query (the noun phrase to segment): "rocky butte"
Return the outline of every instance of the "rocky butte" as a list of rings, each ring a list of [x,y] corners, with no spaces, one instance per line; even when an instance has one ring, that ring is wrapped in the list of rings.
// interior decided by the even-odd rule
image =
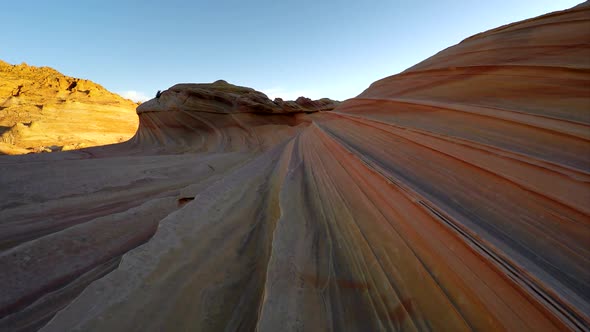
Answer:
[[[24,154],[34,152],[45,152],[78,149],[84,147],[123,142],[132,137],[138,126],[138,119],[134,112],[137,104],[110,92],[101,86],[90,81],[66,76],[49,67],[36,67],[25,64],[13,65],[0,61],[0,154]]]
[[[573,8],[514,23],[472,36],[399,74],[374,82],[366,91],[326,112],[333,104],[328,100],[271,101],[259,92],[220,81],[212,84],[178,84],[137,108],[140,122],[136,135],[125,143],[56,153],[0,157],[0,329],[15,331],[238,331],[378,331],[382,330],[583,331],[590,329],[590,23],[590,6],[587,2]]]

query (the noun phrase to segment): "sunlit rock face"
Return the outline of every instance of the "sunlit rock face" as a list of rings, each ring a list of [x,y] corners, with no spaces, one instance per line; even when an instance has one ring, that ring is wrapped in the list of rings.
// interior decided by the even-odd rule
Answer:
[[[588,330],[590,323],[590,140],[590,7],[586,5],[498,28],[472,37],[395,76],[378,81],[358,96],[329,111],[333,101],[271,101],[256,91],[219,82],[207,85],[178,84],[138,108],[140,127],[129,143],[58,153],[0,158],[0,318],[0,326],[7,330],[80,331],[216,331],[220,330],[305,331],[451,330],[520,331]]]
[[[19,65],[11,65],[0,60],[0,154],[22,154],[68,150],[127,141],[136,132],[138,125],[138,118],[135,112],[137,104],[109,91],[92,81],[66,76],[51,68],[30,66],[24,63]]]

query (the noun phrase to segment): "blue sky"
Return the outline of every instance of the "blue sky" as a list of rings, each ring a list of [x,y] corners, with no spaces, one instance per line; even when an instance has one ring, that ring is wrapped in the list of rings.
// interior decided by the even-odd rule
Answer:
[[[341,100],[356,96],[378,79],[395,74],[454,44],[471,35],[505,24],[574,6],[582,1],[552,0],[513,0],[463,1],[407,0],[257,1],[220,0],[214,1],[150,1],[36,0],[2,2],[0,26],[3,36],[0,48],[0,59],[14,64],[23,62],[37,66],[50,66],[68,75],[92,80],[120,94],[154,97],[155,92],[181,82],[210,82],[220,79],[266,92],[271,97],[295,98],[300,95],[316,98],[327,97]]]

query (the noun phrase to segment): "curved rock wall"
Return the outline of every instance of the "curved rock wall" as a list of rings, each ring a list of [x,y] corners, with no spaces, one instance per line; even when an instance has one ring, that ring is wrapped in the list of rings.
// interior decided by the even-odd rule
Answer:
[[[590,7],[586,3],[575,8],[508,25],[469,38],[398,75],[380,80],[356,97],[325,113],[329,101],[315,103],[271,101],[253,90],[218,82],[208,85],[177,85],[138,109],[141,125],[135,137],[127,143],[55,154],[0,158],[0,249],[0,326],[11,330],[86,331],[260,330],[265,331],[325,330],[340,331],[417,330],[553,331],[590,329],[590,141],[590,34]]]

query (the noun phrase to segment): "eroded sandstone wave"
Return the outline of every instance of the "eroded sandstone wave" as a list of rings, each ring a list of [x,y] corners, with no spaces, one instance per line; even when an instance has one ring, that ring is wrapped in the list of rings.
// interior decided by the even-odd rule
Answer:
[[[1,206],[0,259],[0,324],[3,328],[50,331],[295,330],[371,331],[382,330],[499,330],[522,331],[588,330],[590,325],[590,159],[590,35],[590,7],[586,5],[498,28],[469,38],[398,75],[379,80],[360,95],[327,112],[329,100],[316,105],[270,101],[256,91],[219,82],[208,85],[176,85],[138,109],[141,124],[136,136],[127,143],[55,154],[0,158]]]

